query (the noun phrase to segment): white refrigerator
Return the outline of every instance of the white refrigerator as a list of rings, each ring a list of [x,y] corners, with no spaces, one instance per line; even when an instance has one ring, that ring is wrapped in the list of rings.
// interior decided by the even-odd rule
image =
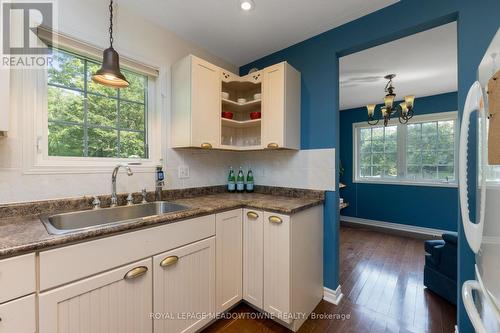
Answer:
[[[488,101],[487,86],[490,79],[500,68],[500,28],[491,43],[478,69],[478,81],[474,83],[469,92],[465,103],[460,136],[459,159],[459,180],[460,202],[463,224],[468,244],[476,255],[476,280],[466,281],[462,287],[462,294],[467,313],[477,333],[495,333],[500,332],[500,166],[492,166],[488,164]],[[477,165],[476,202],[469,202],[468,198],[467,161],[472,153],[477,154]],[[468,152],[467,148],[469,132],[471,121],[477,121],[477,152]],[[475,205],[475,222],[469,219],[470,214],[469,205]],[[469,117],[477,112],[477,117]]]

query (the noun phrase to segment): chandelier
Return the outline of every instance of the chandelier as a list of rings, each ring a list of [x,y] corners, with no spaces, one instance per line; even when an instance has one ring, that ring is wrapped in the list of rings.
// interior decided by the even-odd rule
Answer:
[[[385,88],[386,95],[384,98],[384,106],[381,107],[381,113],[384,120],[384,126],[387,126],[392,116],[398,114],[400,124],[407,124],[409,120],[413,117],[414,113],[414,103],[415,95],[409,95],[405,97],[405,101],[394,107],[394,102],[396,95],[394,92],[395,88],[393,85],[392,81],[396,74],[390,74],[383,77],[387,80],[389,80]],[[375,112],[376,104],[367,104],[368,116],[368,124],[373,126],[379,123],[380,119],[375,119]]]

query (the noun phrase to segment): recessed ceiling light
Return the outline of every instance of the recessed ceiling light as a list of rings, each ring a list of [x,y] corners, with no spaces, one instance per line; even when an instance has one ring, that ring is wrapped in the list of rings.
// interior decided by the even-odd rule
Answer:
[[[241,0],[240,3],[240,8],[245,11],[249,11],[253,9],[255,6],[254,2],[251,0]]]

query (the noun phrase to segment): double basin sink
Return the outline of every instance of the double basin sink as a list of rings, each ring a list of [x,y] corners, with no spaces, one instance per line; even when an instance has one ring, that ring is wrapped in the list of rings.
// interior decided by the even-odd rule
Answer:
[[[58,235],[92,229],[106,225],[113,225],[140,219],[147,217],[177,212],[189,209],[189,207],[163,201],[154,202],[127,206],[123,206],[99,209],[64,213],[51,215],[42,215],[39,217],[49,233]]]

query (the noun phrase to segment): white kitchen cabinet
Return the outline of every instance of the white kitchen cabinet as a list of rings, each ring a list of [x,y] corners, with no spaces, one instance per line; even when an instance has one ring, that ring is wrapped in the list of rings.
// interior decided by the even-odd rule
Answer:
[[[290,275],[290,254],[291,250],[290,245],[290,217],[283,215],[266,212],[264,212],[264,274],[264,304],[263,309],[267,312],[279,318],[284,318],[284,322],[291,323],[285,317],[290,311],[290,286],[291,282]]]
[[[153,283],[154,293],[154,313],[167,314],[167,317],[154,321],[154,333],[160,333],[195,332],[210,322],[215,311],[215,237],[207,239],[153,257],[154,275]]]
[[[263,307],[263,280],[264,246],[263,242],[264,233],[263,224],[264,216],[263,212],[244,208],[243,221],[243,299],[255,306],[262,309]]]
[[[0,260],[0,304],[16,298],[30,294],[35,292],[36,288],[36,273],[35,254],[31,253],[2,260]]]
[[[242,209],[238,209],[230,211],[216,214],[216,307],[217,313],[222,313],[241,301],[242,297],[242,279],[243,273],[242,269],[243,261],[243,254]]]
[[[147,259],[128,265],[40,294],[39,301],[39,333],[105,333],[109,332],[124,333],[151,333],[153,323],[150,317],[152,310],[152,272],[151,259]],[[64,270],[64,266],[59,269]]]
[[[300,150],[300,131],[301,89],[301,74],[286,62],[277,64],[263,69],[262,119],[262,143],[264,148],[275,149],[280,148],[293,149]]]
[[[220,144],[221,83],[221,70],[216,66],[208,62],[191,55],[174,64],[172,71],[172,113],[171,117],[172,143],[172,147],[176,148],[189,147],[206,148],[204,149],[219,148]]]
[[[36,332],[35,298],[35,295],[31,295],[26,297],[14,300],[0,305],[0,333],[32,333]]]
[[[275,213],[244,209],[244,299],[253,305],[271,315],[288,328],[294,331],[298,330],[323,297],[323,206],[316,206],[289,216]]]
[[[233,150],[291,149],[300,150],[301,74],[285,61],[241,77],[194,56],[190,55],[176,63],[172,70],[172,86],[171,147],[176,148],[190,147],[201,148],[215,148]],[[227,96],[221,97],[225,92]],[[261,118],[257,117],[260,112]]]
[[[10,113],[10,69],[0,69],[0,129],[0,136],[7,134],[9,129]]]

